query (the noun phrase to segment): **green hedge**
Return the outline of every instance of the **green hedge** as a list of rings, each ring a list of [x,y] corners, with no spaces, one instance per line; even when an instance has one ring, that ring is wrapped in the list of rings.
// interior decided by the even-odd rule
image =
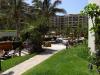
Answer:
[[[35,55],[37,54],[35,52],[34,54],[23,56],[17,56],[13,58],[8,59],[1,62],[2,70],[3,71],[4,71],[14,66],[15,66],[20,63],[34,56]]]

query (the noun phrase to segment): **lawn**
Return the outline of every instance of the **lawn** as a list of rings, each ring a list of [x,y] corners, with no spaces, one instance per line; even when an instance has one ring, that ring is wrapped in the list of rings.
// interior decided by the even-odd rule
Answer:
[[[89,64],[88,60],[88,56],[89,56],[88,50],[86,45],[80,45],[76,47],[73,47],[69,49],[64,50],[56,54],[42,63],[31,69],[24,73],[23,75],[98,75],[95,69],[93,71],[89,71],[88,68],[88,64]]]
[[[35,53],[33,54],[32,54],[24,56],[17,56],[13,58],[8,59],[1,62],[2,70],[3,71],[4,71],[14,66],[15,66],[20,63],[34,56],[35,55],[37,54]]]

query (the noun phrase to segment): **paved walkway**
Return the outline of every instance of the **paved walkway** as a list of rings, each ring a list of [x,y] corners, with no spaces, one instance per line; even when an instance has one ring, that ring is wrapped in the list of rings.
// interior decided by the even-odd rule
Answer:
[[[46,48],[46,51],[29,59],[20,64],[16,65],[16,66],[9,69],[1,74],[0,75],[20,75],[31,68],[39,64],[53,55],[63,49],[66,48],[64,45],[60,44],[52,44],[52,47],[50,47]]]

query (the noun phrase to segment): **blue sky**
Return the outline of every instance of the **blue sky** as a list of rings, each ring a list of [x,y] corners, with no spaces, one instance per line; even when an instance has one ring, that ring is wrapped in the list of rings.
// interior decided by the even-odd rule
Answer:
[[[83,9],[86,4],[87,6],[88,0],[62,0],[62,4],[57,7],[64,8],[67,12],[69,14],[78,14],[80,11],[81,10]],[[33,0],[26,0],[27,2],[31,4],[31,1]],[[55,0],[51,0],[53,1]]]

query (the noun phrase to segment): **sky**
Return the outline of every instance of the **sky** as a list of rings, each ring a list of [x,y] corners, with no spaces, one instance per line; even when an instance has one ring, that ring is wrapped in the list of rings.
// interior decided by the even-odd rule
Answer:
[[[81,10],[87,5],[88,1],[89,0],[62,0],[62,4],[61,4],[57,7],[64,8],[67,12],[67,14],[76,14],[80,13]],[[27,1],[30,5],[31,3],[31,1],[33,0],[26,0],[26,3]],[[53,2],[54,0],[51,1]]]

